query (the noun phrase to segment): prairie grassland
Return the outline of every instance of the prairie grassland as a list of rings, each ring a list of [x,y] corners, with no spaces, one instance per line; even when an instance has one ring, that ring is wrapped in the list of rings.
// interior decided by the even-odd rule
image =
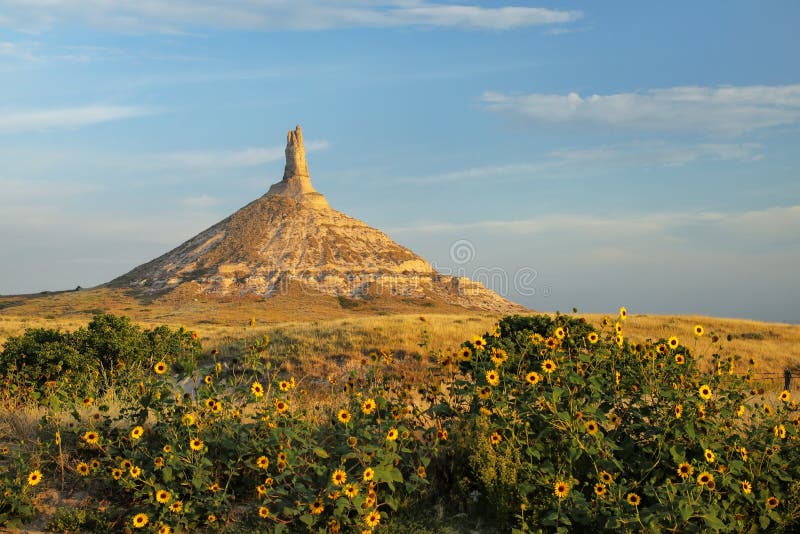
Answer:
[[[177,295],[151,300],[134,297],[121,290],[99,288],[89,290],[17,297],[0,297],[0,343],[28,328],[45,327],[73,330],[87,323],[95,313],[105,312],[128,316],[141,325],[151,327],[162,324],[187,327],[198,332],[207,351],[217,347],[224,356],[235,357],[248,342],[269,334],[273,352],[287,358],[287,366],[319,376],[380,349],[392,352],[398,360],[413,361],[432,352],[455,349],[472,335],[487,332],[501,316],[434,304],[427,306],[395,300],[343,303],[333,297],[314,295],[278,295],[270,299],[246,299],[224,300]],[[633,309],[624,324],[624,337],[635,342],[676,336],[696,353],[709,356],[714,353],[752,358],[757,362],[757,371],[778,373],[787,367],[800,372],[800,325],[686,315],[682,316],[637,315]],[[600,329],[604,317],[616,320],[616,309],[607,314],[579,314]],[[704,326],[705,334],[696,339],[692,331],[697,324]],[[717,343],[712,342],[713,335],[720,336]]]

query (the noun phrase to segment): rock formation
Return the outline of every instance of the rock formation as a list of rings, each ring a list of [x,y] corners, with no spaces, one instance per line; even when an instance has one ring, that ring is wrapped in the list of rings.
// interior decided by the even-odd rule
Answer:
[[[253,294],[269,297],[277,292],[298,291],[358,299],[376,295],[424,300],[429,299],[467,307],[502,312],[522,310],[475,281],[438,274],[428,262],[392,240],[382,232],[331,208],[325,198],[313,188],[308,170],[301,127],[287,135],[286,164],[283,179],[270,187],[266,194],[176,248],[114,280],[109,285],[126,287],[145,294],[159,294],[182,288],[206,294],[223,296]]]

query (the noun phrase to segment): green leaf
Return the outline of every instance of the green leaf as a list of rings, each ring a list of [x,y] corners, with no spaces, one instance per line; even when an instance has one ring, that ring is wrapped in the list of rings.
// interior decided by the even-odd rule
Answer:
[[[714,515],[705,514],[701,516],[704,521],[706,526],[714,530],[719,531],[723,530],[727,527],[721,520]]]
[[[162,478],[165,483],[168,483],[172,481],[174,477],[173,476],[173,472],[171,467],[164,467],[162,470]]]
[[[323,449],[319,447],[314,447],[313,451],[318,457],[326,459],[329,458],[329,454]]]
[[[691,517],[693,513],[693,508],[688,501],[681,501],[679,508],[681,514],[681,518],[684,522],[688,521]]]
[[[300,521],[309,526],[313,525],[315,523],[315,519],[313,515],[309,514],[303,514],[300,518],[299,517]]]

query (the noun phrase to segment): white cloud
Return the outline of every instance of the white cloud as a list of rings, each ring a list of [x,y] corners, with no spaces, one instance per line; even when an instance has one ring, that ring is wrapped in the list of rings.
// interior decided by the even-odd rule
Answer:
[[[56,129],[73,129],[88,125],[137,117],[154,113],[154,110],[140,107],[104,105],[89,105],[89,106],[39,110],[0,110],[0,134],[33,131],[46,131]]]
[[[188,197],[181,200],[181,204],[191,208],[204,208],[216,205],[222,201],[220,199],[206,194],[201,195]]]
[[[138,158],[141,165],[164,168],[178,168],[215,169],[252,167],[285,159],[285,149],[282,145],[273,147],[249,147],[231,150],[198,150],[180,151],[164,154],[146,155]],[[330,148],[330,143],[324,140],[318,141],[312,140],[305,143],[306,151],[313,152]]]
[[[701,143],[696,145],[661,142],[634,142],[593,147],[557,150],[541,156],[537,162],[522,162],[470,167],[415,177],[399,178],[398,183],[428,184],[478,182],[490,180],[494,183],[501,182],[512,182],[536,179],[552,179],[561,178],[577,172],[585,176],[588,168],[595,174],[608,169],[628,168],[669,167],[683,166],[699,161],[723,161],[754,162],[763,159],[761,143]]]
[[[681,236],[685,229],[704,229],[736,238],[792,243],[800,233],[800,205],[770,207],[759,210],[738,211],[670,212],[637,214],[633,213],[607,215],[573,214],[541,215],[534,219],[477,221],[463,224],[435,222],[422,222],[411,226],[392,228],[390,232],[422,235],[447,234],[463,234],[467,232],[488,232],[493,234],[516,235],[546,234],[550,235],[579,233],[583,236],[617,240],[642,237],[655,242],[663,238],[685,239]]]
[[[535,122],[595,124],[627,129],[667,131],[691,131],[715,134],[734,135],[765,128],[796,124],[800,119],[800,84],[777,86],[704,87],[700,86],[677,87],[633,93],[623,93],[583,97],[575,93],[563,94],[523,94],[517,95],[487,92],[481,97],[488,110],[521,116]]]
[[[0,197],[0,207],[6,206],[6,202],[32,198],[63,198],[67,196],[74,196],[97,191],[101,189],[99,185],[86,183],[68,182],[58,182],[50,180],[29,180],[7,179],[0,178],[0,191],[2,191],[2,197]]]
[[[0,23],[27,28],[49,28],[61,24],[79,23],[107,30],[171,32],[179,33],[194,28],[250,29],[255,30],[317,30],[345,27],[371,27],[420,26],[499,30],[540,25],[566,24],[581,18],[581,12],[531,7],[485,7],[418,0],[380,0],[376,1],[352,0],[205,0],[76,0],[0,0],[0,9],[4,14]]]
[[[635,142],[622,144],[581,149],[569,149],[553,151],[550,155],[565,162],[585,165],[587,163],[617,166],[682,166],[700,160],[751,162],[763,159],[762,145],[758,143],[702,143],[695,145],[685,145],[660,142]]]

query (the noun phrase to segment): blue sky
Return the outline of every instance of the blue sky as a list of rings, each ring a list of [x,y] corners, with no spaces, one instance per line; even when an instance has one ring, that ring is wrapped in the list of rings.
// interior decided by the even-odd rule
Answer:
[[[800,5],[796,2],[533,2],[417,0],[119,0],[0,0],[0,293],[31,292],[100,284],[170,249],[264,193],[282,174],[285,131],[303,124],[312,180],[332,206],[383,230],[445,271],[484,279],[511,298],[540,310],[612,311],[625,304],[632,313],[695,313],[800,323],[800,127],[800,41],[796,36]]]

